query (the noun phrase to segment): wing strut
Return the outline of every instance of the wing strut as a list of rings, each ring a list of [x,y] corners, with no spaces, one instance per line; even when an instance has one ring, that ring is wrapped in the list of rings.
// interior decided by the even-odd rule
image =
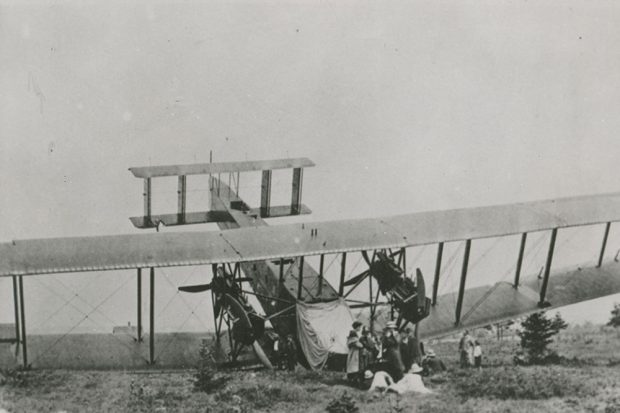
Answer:
[[[460,321],[461,314],[464,295],[465,287],[465,283],[467,274],[468,266],[471,244],[471,239],[466,240],[464,255],[463,260],[461,277],[457,303],[456,310],[456,316],[455,325],[459,325]]]
[[[150,269],[150,316],[149,320],[150,324],[149,341],[149,364],[153,365],[155,363],[154,344],[154,313],[155,291],[155,270],[153,266]]]
[[[552,230],[551,236],[545,269],[544,271],[543,282],[540,292],[540,300],[538,306],[541,308],[548,306],[548,303],[545,301],[548,284],[550,272],[554,251],[555,243],[557,235],[557,227]]]
[[[432,303],[433,307],[436,304],[437,298],[439,281],[441,270],[442,259],[444,243],[440,242],[438,245],[436,264],[432,295]]]
[[[137,342],[142,342],[142,268],[138,268],[137,271]]]
[[[608,237],[610,229],[611,223],[612,222],[608,222],[605,229],[604,236],[601,249],[597,266],[599,269],[602,265],[603,259],[606,247]]]
[[[304,258],[304,256],[300,256],[298,279],[298,292],[297,296],[298,300],[301,300],[302,298],[303,276]]]
[[[23,368],[28,370],[27,345],[26,333],[25,314],[24,292],[23,281],[23,276],[19,276],[18,279],[20,304],[21,330],[22,335],[21,339],[22,343],[22,348]]]
[[[527,231],[522,234],[519,253],[517,263],[515,275],[515,278],[513,286],[517,290],[519,286],[520,275],[522,267],[522,264],[527,237]]]
[[[341,267],[340,282],[338,295],[343,297],[344,287],[344,283],[346,268],[346,259],[347,253],[343,251],[342,256]]]

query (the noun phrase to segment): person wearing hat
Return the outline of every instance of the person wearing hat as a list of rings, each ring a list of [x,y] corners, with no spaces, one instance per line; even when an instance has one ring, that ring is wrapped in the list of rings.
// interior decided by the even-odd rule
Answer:
[[[405,370],[402,359],[400,349],[400,344],[396,324],[392,319],[386,323],[386,328],[383,339],[383,347],[385,350],[385,356],[387,363],[388,373],[393,377],[395,381],[399,381],[403,376]]]
[[[352,326],[353,329],[351,330],[347,339],[348,353],[346,370],[347,374],[347,379],[356,382],[361,382],[360,356],[360,352],[364,345],[360,341],[360,336],[362,323],[358,321],[355,321]]]
[[[362,390],[367,390],[371,392],[378,390],[385,393],[389,387],[395,383],[391,376],[387,372],[383,371],[378,371],[374,374],[369,370],[364,371],[363,381],[361,387]]]
[[[436,373],[440,373],[446,371],[447,369],[445,365],[442,360],[438,358],[433,350],[429,349],[426,354],[426,357],[423,362],[423,367],[426,375],[432,375]]]
[[[376,346],[368,329],[366,326],[362,326],[360,341],[363,347],[360,352],[360,370],[365,370],[374,364],[374,358],[376,350]]]
[[[395,392],[399,394],[414,392],[424,394],[432,393],[431,390],[426,388],[424,384],[420,375],[424,369],[417,364],[418,363],[414,363],[408,373],[403,376],[403,378],[396,383],[388,387],[388,391]]]

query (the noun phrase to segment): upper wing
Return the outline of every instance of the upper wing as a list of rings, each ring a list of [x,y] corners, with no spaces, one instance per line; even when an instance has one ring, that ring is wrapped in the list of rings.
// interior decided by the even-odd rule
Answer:
[[[366,219],[256,227],[222,231],[147,234],[29,240],[0,244],[0,276],[172,266],[197,265],[217,263],[251,261],[352,251],[407,247],[444,242],[509,235],[518,233],[611,222],[620,220],[620,193],[612,193],[515,204],[417,213],[378,219]],[[312,236],[312,229],[316,230],[316,235]]]
[[[315,165],[312,161],[306,158],[292,158],[285,159],[254,161],[232,162],[207,163],[199,164],[175,165],[140,167],[135,167],[129,168],[136,178],[145,178],[186,175],[209,174],[215,174],[231,172],[258,171],[279,169],[300,168],[311,167]]]

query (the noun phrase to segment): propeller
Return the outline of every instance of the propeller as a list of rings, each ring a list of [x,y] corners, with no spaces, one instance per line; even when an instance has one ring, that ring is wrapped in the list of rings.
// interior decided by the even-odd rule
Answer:
[[[208,284],[202,284],[178,287],[178,290],[184,292],[195,293],[207,291],[213,288],[213,282]],[[238,282],[247,282],[252,281],[252,278],[243,277],[239,278],[233,280],[227,279],[227,281]]]
[[[185,286],[178,287],[178,290],[184,292],[195,293],[207,291],[211,289],[212,286],[209,282],[209,284],[204,284]]]
[[[426,305],[426,300],[425,283],[423,275],[420,269],[416,267],[416,284],[418,300],[417,301],[419,309],[424,309]]]

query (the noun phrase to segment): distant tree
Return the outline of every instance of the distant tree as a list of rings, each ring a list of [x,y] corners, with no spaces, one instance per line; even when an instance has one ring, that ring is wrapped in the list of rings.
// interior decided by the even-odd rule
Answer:
[[[527,364],[543,364],[551,360],[555,360],[558,356],[547,348],[553,340],[553,336],[557,335],[561,329],[565,329],[568,325],[558,314],[553,320],[549,319],[544,312],[530,314],[521,324],[521,331],[517,332],[521,340],[521,346],[523,350],[527,355]]]
[[[620,327],[620,304],[615,302],[614,307],[611,311],[611,317],[607,325],[615,327]]]

